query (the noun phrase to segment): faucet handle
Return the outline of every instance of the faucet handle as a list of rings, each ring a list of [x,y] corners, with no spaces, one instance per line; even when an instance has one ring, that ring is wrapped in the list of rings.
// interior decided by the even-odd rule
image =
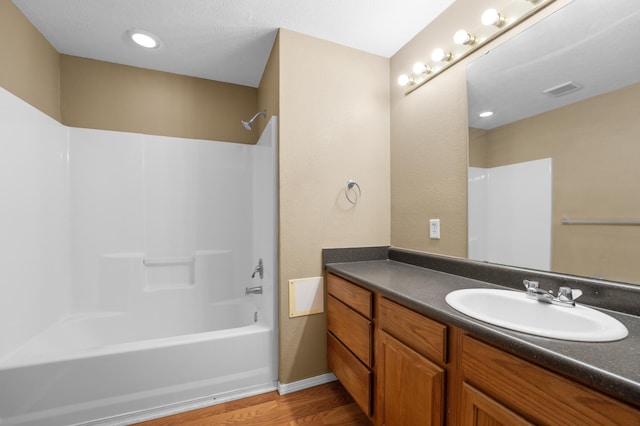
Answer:
[[[523,280],[524,287],[528,290],[531,289],[535,289],[539,288],[539,283],[538,281],[534,281],[528,280],[524,279],[526,280]]]
[[[559,300],[565,302],[572,302],[576,299],[580,297],[583,293],[580,289],[573,289],[569,287],[563,286],[559,288],[558,297]]]

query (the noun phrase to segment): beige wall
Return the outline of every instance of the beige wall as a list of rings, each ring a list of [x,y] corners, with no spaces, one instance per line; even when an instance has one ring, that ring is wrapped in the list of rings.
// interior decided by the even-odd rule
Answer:
[[[326,319],[324,313],[292,319],[288,318],[288,279],[322,276],[321,249],[334,247],[389,245],[389,63],[387,59],[282,29],[279,40],[280,52],[280,349],[279,381],[288,383],[327,372],[326,359]],[[343,190],[348,179],[356,179],[362,188],[362,200],[355,208],[346,201]]]
[[[60,120],[60,95],[59,84],[60,62],[59,54],[19,11],[10,0],[0,0],[0,86],[11,92],[56,120]]]
[[[103,129],[148,134],[243,143],[257,143],[258,130],[248,132],[239,121],[250,119],[258,110],[258,90],[254,88],[122,65],[71,56],[61,55],[61,86],[62,92],[61,113],[63,123],[73,127]]]
[[[261,134],[265,127],[270,117],[274,115],[279,117],[280,86],[279,81],[280,71],[279,67],[280,63],[280,57],[279,36],[278,34],[273,46],[258,88],[258,110],[261,111],[267,110],[267,120],[258,120],[257,134]]]
[[[487,150],[487,131],[482,129],[473,128],[469,128],[468,159],[469,167],[475,167],[486,168],[488,167]]]
[[[242,143],[256,144],[260,128],[248,133],[240,124],[241,120],[251,118],[258,110],[258,89],[254,88],[80,58],[59,54],[9,0],[0,0],[0,86],[4,88],[64,124],[70,126]]]
[[[636,141],[640,131],[638,116],[640,108],[640,83],[629,87],[530,118],[486,132],[472,132],[484,136],[481,140],[470,139],[470,152],[475,145],[483,145],[486,153],[486,168],[549,157],[553,159],[552,266],[553,271],[589,276],[601,276],[607,279],[640,283],[640,244],[640,227],[612,226],[562,226],[560,220],[566,216],[577,219],[614,219],[637,218],[640,211],[640,193],[637,186],[640,181],[640,167],[635,160],[640,159],[640,144]]]
[[[391,243],[395,246],[461,257],[467,257],[467,142],[468,138],[465,66],[472,60],[558,8],[569,1],[559,0],[522,24],[515,30],[511,30],[448,69],[408,95],[395,83],[398,75],[410,72],[413,64],[418,61],[427,61],[431,51],[438,47],[451,47],[453,34],[460,28],[473,29],[479,27],[479,19],[485,9],[492,7],[499,9],[510,0],[457,0],[396,54],[391,59],[390,85],[391,93]],[[428,222],[429,218],[439,218],[441,222],[441,240],[428,239]]]

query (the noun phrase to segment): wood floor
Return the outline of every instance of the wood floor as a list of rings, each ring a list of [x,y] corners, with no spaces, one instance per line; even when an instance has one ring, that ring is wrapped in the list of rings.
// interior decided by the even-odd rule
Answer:
[[[342,425],[357,425],[370,426],[370,422],[343,388],[337,381],[281,396],[275,391],[260,395],[171,416],[137,424],[141,426],[206,425],[253,425],[284,426],[303,425],[307,426]]]

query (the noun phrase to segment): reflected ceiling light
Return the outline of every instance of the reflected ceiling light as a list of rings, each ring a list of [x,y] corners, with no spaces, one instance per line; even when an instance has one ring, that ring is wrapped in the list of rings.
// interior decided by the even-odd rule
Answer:
[[[430,74],[432,70],[430,66],[425,64],[421,62],[416,62],[413,67],[413,72],[418,75],[423,74]]]
[[[160,42],[158,38],[153,34],[147,31],[135,28],[132,28],[127,32],[129,37],[136,45],[144,48],[151,49],[156,48],[160,46]]]
[[[455,33],[453,39],[456,44],[461,45],[473,45],[476,41],[476,37],[465,30],[461,29]]]
[[[398,77],[397,81],[398,85],[403,86],[407,86],[412,85],[416,82],[415,81],[413,77],[405,74],[403,74]]]
[[[452,56],[451,52],[445,51],[444,49],[438,48],[432,52],[431,59],[437,62],[445,62],[451,60]]]
[[[492,116],[494,113],[491,111],[485,111],[478,114],[478,116],[482,118],[486,118]]]
[[[502,15],[495,9],[487,9],[483,14],[481,18],[482,24],[488,26],[492,25],[498,27],[502,27],[506,22],[506,16]]]

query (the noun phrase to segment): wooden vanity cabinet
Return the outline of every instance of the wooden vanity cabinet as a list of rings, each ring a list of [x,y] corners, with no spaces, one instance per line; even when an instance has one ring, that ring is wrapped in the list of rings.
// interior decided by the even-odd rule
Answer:
[[[463,425],[524,425],[528,424],[603,425],[640,425],[640,410],[583,385],[482,342],[469,335],[465,335],[462,340],[462,365],[463,375],[461,407]]]
[[[328,357],[329,367],[358,404],[377,426],[416,425],[475,425],[479,426],[560,425],[609,425],[640,426],[640,413],[639,409],[486,343],[456,327],[443,324],[336,276],[328,273]]]
[[[373,393],[373,293],[339,277],[328,273],[327,280],[327,348],[329,369],[333,372],[358,405],[368,416],[372,416]]]
[[[393,426],[412,425],[443,425],[445,417],[445,370],[443,366],[446,362],[447,327],[383,297],[379,297],[377,307],[376,352],[376,412],[375,421],[377,425]]]

